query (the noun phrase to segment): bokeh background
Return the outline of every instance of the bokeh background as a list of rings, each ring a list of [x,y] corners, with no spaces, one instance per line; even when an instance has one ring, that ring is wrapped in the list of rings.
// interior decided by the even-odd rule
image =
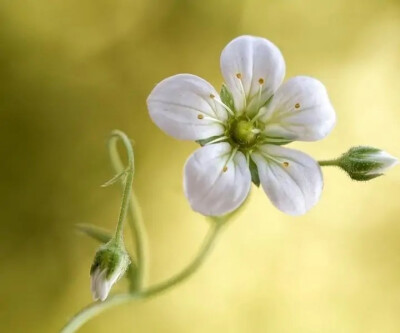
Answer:
[[[150,283],[160,281],[174,273],[191,260],[208,227],[203,217],[191,211],[182,193],[182,165],[197,144],[177,141],[166,136],[150,121],[146,108],[146,97],[157,82],[170,75],[186,72],[196,74],[219,86],[222,82],[219,67],[220,52],[227,42],[241,34],[263,35],[279,46],[286,60],[288,77],[302,73],[319,78],[327,87],[338,116],[338,123],[330,136],[321,142],[291,144],[319,159],[335,157],[354,145],[371,144],[400,157],[400,4],[398,0],[242,0],[238,1],[190,0],[28,0],[22,1],[2,0],[0,4],[0,85],[1,209],[0,332],[57,332],[71,315],[90,302],[89,269],[97,244],[74,230],[74,224],[85,222],[113,229],[117,218],[120,201],[119,187],[99,188],[112,174],[105,144],[109,132],[116,127],[123,130],[136,141],[137,171],[134,186],[143,207],[151,247]],[[400,326],[400,167],[385,176],[368,183],[351,182],[340,170],[324,169],[325,186],[321,202],[304,217],[292,218],[276,210],[260,189],[255,189],[246,210],[225,231],[208,261],[196,275],[175,289],[149,301],[128,304],[109,310],[83,327],[80,332],[305,332],[400,332]],[[122,280],[113,291],[121,290],[127,286]]]

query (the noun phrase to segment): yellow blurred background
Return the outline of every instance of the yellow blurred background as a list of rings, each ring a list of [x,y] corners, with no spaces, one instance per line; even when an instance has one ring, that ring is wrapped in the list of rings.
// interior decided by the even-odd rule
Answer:
[[[136,143],[137,171],[134,186],[144,210],[151,252],[150,283],[160,281],[176,272],[191,260],[208,227],[203,217],[191,211],[182,191],[182,168],[185,160],[196,147],[195,143],[177,141],[164,135],[149,119],[145,101],[153,86],[167,76],[186,72],[202,76],[218,88],[222,82],[219,67],[220,51],[231,39],[244,33],[266,37],[279,46],[286,60],[287,77],[302,74],[318,77],[327,87],[338,116],[338,123],[330,136],[321,142],[291,144],[319,159],[335,157],[354,145],[370,144],[400,157],[400,4],[398,0],[242,0],[238,1],[192,0],[72,0],[68,1],[34,0],[19,1],[3,0],[0,4],[0,55],[1,217],[0,332],[57,332],[74,313],[90,302],[89,269],[98,243],[74,232],[74,224],[85,222],[113,229],[118,216],[120,193],[118,185],[104,189],[98,187],[112,176],[105,144],[109,132],[115,128],[123,129]],[[225,230],[210,258],[198,273],[179,287],[149,301],[131,303],[107,311],[84,326],[80,332],[235,332],[400,332],[400,168],[396,168],[387,175],[367,183],[352,182],[342,171],[324,168],[325,186],[321,202],[306,215],[295,219],[276,210],[260,189],[254,188],[247,210]],[[122,280],[112,291],[125,289],[126,283]]]

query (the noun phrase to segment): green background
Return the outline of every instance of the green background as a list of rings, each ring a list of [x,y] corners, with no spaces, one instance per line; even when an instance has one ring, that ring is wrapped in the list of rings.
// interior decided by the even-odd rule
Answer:
[[[118,185],[105,189],[98,187],[112,176],[105,143],[111,129],[120,128],[136,141],[137,172],[134,187],[142,204],[148,230],[151,255],[149,283],[161,281],[188,263],[206,232],[207,225],[203,217],[191,211],[182,191],[182,168],[186,158],[197,147],[194,143],[177,141],[164,135],[150,120],[146,108],[146,97],[157,82],[176,73],[191,73],[201,76],[217,87],[222,83],[219,67],[220,51],[231,39],[244,33],[267,37],[281,49],[287,63],[287,77],[302,74],[317,77],[326,85],[339,120],[330,136],[321,142],[290,144],[320,159],[335,157],[354,145],[371,144],[400,157],[400,4],[398,0],[270,0],[213,1],[143,0],[25,0],[1,0],[0,7],[0,143],[1,150],[0,213],[1,219],[0,332],[56,332],[72,314],[91,301],[89,269],[97,244],[74,231],[74,224],[84,222],[114,229],[121,198]],[[254,189],[246,210],[225,231],[208,261],[198,273],[179,287],[150,301],[127,304],[106,312],[86,325],[80,332],[364,332],[400,332],[400,284],[400,168],[368,183],[351,182],[340,170],[324,169],[325,185],[321,202],[305,216],[292,218],[275,209],[260,189]],[[125,289],[126,281],[121,281],[112,291]]]

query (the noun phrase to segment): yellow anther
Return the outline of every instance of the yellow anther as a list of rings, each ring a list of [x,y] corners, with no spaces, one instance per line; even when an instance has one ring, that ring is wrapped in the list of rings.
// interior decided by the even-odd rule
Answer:
[[[224,172],[226,172],[228,169],[227,165],[226,167],[225,165],[222,170]]]
[[[212,99],[215,98],[215,95],[211,94],[209,95],[211,99],[212,97]]]
[[[236,76],[238,79],[241,79],[242,77],[241,73],[237,73]]]
[[[289,162],[285,162],[287,161],[283,162],[283,165],[286,169],[289,165]]]
[[[260,78],[258,81],[260,85],[261,83],[261,86],[264,82],[264,79]]]
[[[198,114],[197,118],[201,120],[202,119],[205,117],[201,114]]]
[[[296,103],[295,106],[296,109],[300,108],[300,104],[298,103]]]

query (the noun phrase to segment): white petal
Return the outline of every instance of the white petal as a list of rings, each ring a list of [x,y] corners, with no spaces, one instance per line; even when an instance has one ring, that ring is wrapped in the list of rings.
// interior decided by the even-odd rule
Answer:
[[[278,137],[292,140],[313,141],[321,139],[328,135],[334,126],[336,119],[335,112],[331,104],[326,90],[323,84],[314,78],[302,76],[298,76],[289,80],[279,88],[266,107],[261,110],[264,114],[260,119],[266,124],[264,134],[271,137]]]
[[[96,283],[96,290],[97,298],[103,301],[106,299],[111,288],[106,278],[106,270],[104,270],[98,275]]]
[[[108,279],[109,285],[110,283],[110,289],[122,276],[124,272],[125,274],[125,270],[123,271],[121,271],[118,267]]]
[[[229,43],[222,52],[220,62],[222,74],[227,85],[233,96],[236,110],[241,114],[246,107],[247,112],[254,113],[272,96],[282,82],[285,74],[285,63],[282,55],[279,49],[272,43],[264,38],[249,36],[240,36]]]
[[[93,298],[95,301],[99,299],[96,288],[97,284],[97,279],[100,273],[100,271],[98,267],[92,274],[91,277],[91,290]]]
[[[168,78],[160,82],[152,91],[147,99],[147,103],[150,115],[154,123],[166,133],[178,139],[189,140],[193,140],[206,139],[210,137],[223,134],[224,128],[222,124],[227,118],[227,111],[213,99],[219,99],[219,96],[215,89],[206,81],[199,77],[189,74],[180,74]]]
[[[105,280],[103,286],[102,291],[100,295],[100,300],[103,301],[107,298],[111,289],[112,285],[109,281]]]
[[[240,206],[247,196],[249,192],[251,184],[251,177],[245,156],[241,152],[237,152],[234,157],[230,159],[232,152],[231,146],[227,143],[218,143],[199,148],[190,156],[186,163],[184,170],[184,192],[191,205],[192,209],[204,215],[211,216],[221,216],[234,210]]]
[[[102,271],[101,272],[99,268],[97,268],[91,277],[91,289],[94,301],[95,300],[97,300],[101,298],[101,291],[103,283],[105,272],[104,270]]]
[[[367,173],[367,175],[374,174],[382,174],[384,173],[399,163],[399,160],[385,151],[379,151],[378,153],[372,154],[368,156],[368,160],[381,163],[381,167],[378,168],[371,171]]]
[[[278,209],[290,215],[300,215],[305,213],[317,203],[320,197],[323,186],[323,180],[321,170],[319,164],[309,156],[299,151],[274,145],[263,145],[259,150],[251,155],[252,159],[256,163],[258,170],[261,184],[268,197]]]

